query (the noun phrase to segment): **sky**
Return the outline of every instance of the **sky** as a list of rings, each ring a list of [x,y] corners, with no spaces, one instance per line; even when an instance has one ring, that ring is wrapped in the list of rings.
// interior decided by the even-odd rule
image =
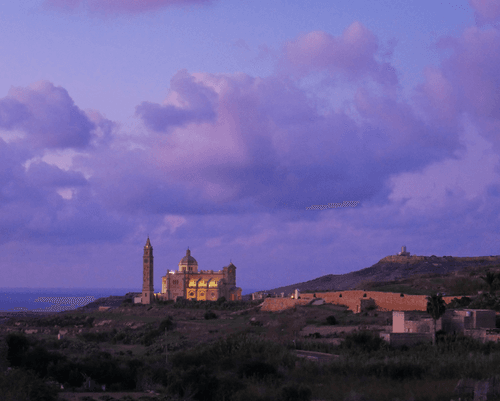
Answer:
[[[410,253],[419,255],[476,256],[500,254],[500,3],[495,0],[418,1],[360,0],[257,0],[245,2],[223,0],[0,0],[0,287],[142,288],[142,251],[149,235],[154,251],[154,286],[158,292],[167,269],[175,270],[188,246],[202,270],[218,270],[232,262],[237,266],[237,285],[246,293],[306,281],[327,274],[341,274],[368,267],[405,246]],[[353,206],[310,210],[309,206],[356,201]]]

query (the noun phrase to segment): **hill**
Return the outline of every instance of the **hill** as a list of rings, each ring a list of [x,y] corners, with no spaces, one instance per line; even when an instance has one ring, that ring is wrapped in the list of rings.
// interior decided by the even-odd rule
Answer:
[[[480,276],[491,270],[500,272],[500,256],[468,257],[459,257],[445,256],[439,257],[434,256],[387,256],[370,267],[341,275],[329,274],[309,281],[276,288],[266,291],[272,293],[279,294],[283,292],[288,295],[298,288],[301,292],[310,291],[330,291],[358,289],[401,292],[426,295],[438,291],[453,295],[472,294],[487,288]]]

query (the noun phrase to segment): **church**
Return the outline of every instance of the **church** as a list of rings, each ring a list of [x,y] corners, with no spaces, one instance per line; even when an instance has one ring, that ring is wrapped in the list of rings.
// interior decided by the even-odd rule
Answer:
[[[161,293],[154,294],[153,281],[153,249],[148,236],[144,249],[143,264],[143,289],[141,302],[144,304],[151,304],[156,297],[159,300],[176,300],[179,298],[199,300],[208,300],[215,301],[221,297],[225,297],[228,300],[241,300],[242,289],[236,286],[236,266],[232,263],[218,271],[208,270],[198,270],[198,263],[188,248],[185,255],[180,261],[178,265],[178,270],[167,270],[166,275],[162,277],[162,286]]]

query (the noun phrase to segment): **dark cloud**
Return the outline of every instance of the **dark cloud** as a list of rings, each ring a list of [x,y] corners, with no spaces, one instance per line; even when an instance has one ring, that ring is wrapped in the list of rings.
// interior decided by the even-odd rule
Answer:
[[[65,89],[54,86],[51,82],[41,81],[27,88],[15,87],[11,88],[7,97],[0,99],[0,127],[7,129],[18,128],[26,134],[26,139],[30,146],[41,148],[84,148],[89,145],[95,126],[74,103]]]
[[[54,165],[50,165],[44,162],[41,161],[30,164],[26,174],[26,182],[31,185],[41,187],[49,187],[53,188],[72,187],[86,185],[87,182],[82,173],[73,171],[64,171]]]
[[[213,121],[215,119],[216,95],[214,91],[198,83],[184,70],[180,71],[172,78],[170,88],[171,94],[175,94],[175,100],[181,105],[161,105],[149,102],[142,102],[136,109],[136,115],[140,117],[148,127],[157,132],[167,131],[170,127],[181,126],[193,122]]]

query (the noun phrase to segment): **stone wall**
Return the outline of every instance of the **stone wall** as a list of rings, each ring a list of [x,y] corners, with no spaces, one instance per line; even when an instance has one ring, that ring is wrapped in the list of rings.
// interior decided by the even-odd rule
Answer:
[[[266,311],[275,312],[293,308],[297,305],[305,305],[309,303],[311,299],[302,299],[280,298],[265,298],[263,305],[262,303],[261,311]]]
[[[315,294],[317,298],[324,299],[326,303],[346,306],[355,313],[362,311],[362,300],[373,299],[378,310],[387,311],[391,311],[395,310],[402,311],[426,311],[427,305],[427,300],[425,295],[404,295],[402,298],[400,293],[379,292],[373,291],[349,290],[351,291],[318,292],[314,294],[310,293],[301,293],[299,301],[304,300],[309,301],[313,299]],[[443,298],[446,304],[455,298],[460,298],[463,296],[449,296]],[[283,305],[283,309],[295,306],[288,303],[289,298],[279,298],[286,301]],[[275,298],[266,298],[269,299],[277,299]]]

